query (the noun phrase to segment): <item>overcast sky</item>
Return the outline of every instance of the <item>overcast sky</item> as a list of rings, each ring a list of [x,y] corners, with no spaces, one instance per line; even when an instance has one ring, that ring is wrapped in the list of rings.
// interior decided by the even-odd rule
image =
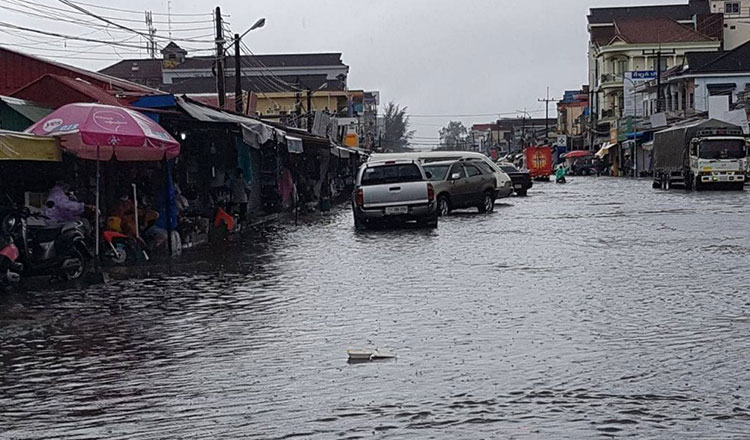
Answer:
[[[267,18],[266,26],[249,34],[244,41],[257,53],[342,52],[345,63],[350,66],[349,88],[381,91],[381,106],[391,100],[408,108],[421,142],[437,142],[437,131],[451,119],[462,120],[466,125],[496,120],[491,114],[512,113],[525,108],[535,117],[544,117],[544,106],[536,100],[544,96],[549,85],[552,97],[559,97],[564,89],[576,89],[586,82],[587,12],[590,7],[644,4],[684,3],[688,0],[597,0],[312,0],[260,1],[226,0],[216,2],[172,0],[173,29],[198,29],[177,35],[210,35],[211,17],[176,16],[185,13],[210,13],[214,6],[220,5],[234,32],[242,32],[261,16]],[[83,35],[87,30],[70,23],[50,21],[7,10],[0,21],[74,35]],[[66,58],[62,61],[90,68],[101,68],[117,60],[107,46],[71,56],[72,41],[61,55],[95,59]],[[86,3],[138,11],[149,9],[156,13],[167,13],[167,0],[131,0],[125,3],[100,0],[80,0]],[[83,6],[99,13],[134,20],[125,23],[142,29],[141,15]],[[35,3],[21,0],[0,0],[0,5],[28,11],[19,5]],[[69,8],[57,0],[40,0],[38,8]],[[485,116],[426,118],[419,115],[471,115],[489,114]],[[0,33],[0,41],[20,43],[21,39]],[[167,23],[157,24],[158,35],[167,36]],[[51,44],[43,54],[54,58]],[[210,48],[209,43],[194,43],[197,47]],[[178,23],[176,22],[209,20],[204,23]],[[156,15],[155,21],[167,20],[165,16]],[[48,37],[34,36],[45,41]]]

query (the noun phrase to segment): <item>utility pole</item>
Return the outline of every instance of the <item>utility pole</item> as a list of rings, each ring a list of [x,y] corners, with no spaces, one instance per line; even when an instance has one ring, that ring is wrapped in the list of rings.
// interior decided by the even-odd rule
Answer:
[[[313,121],[314,119],[312,105],[312,92],[310,88],[307,88],[306,92],[307,96],[307,128],[309,133],[312,133],[313,129]]]
[[[145,22],[147,26],[148,30],[148,42],[147,46],[150,58],[155,60],[156,56],[156,49],[155,36],[157,29],[153,25],[153,16],[151,11],[145,11]]]
[[[217,86],[217,90],[219,107],[223,109],[225,104],[226,96],[225,70],[224,67],[224,45],[225,41],[223,37],[223,26],[220,6],[215,8],[216,31],[216,43],[217,57],[216,64]]]
[[[538,99],[539,102],[544,102],[546,110],[545,111],[545,144],[549,144],[548,133],[549,135],[549,106],[550,102],[557,102],[557,99],[550,98],[549,91],[549,86],[547,88],[546,98]]]
[[[643,55],[656,55],[657,95],[656,105],[657,109],[657,113],[664,111],[663,101],[662,92],[661,94],[662,86],[662,55],[673,55],[676,53],[675,50],[663,51],[660,46],[658,50],[643,51]]]
[[[235,64],[235,110],[239,113],[243,113],[243,94],[241,82],[242,75],[241,66],[240,41],[240,37],[239,34],[234,34]]]
[[[522,123],[521,142],[521,149],[522,151],[525,147],[525,139],[526,117],[528,113],[527,112],[525,107],[524,107],[522,119]]]

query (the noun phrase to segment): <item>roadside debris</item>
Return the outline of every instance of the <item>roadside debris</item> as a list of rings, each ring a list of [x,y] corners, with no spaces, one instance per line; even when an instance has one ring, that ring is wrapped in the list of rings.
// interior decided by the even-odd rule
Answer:
[[[395,354],[386,349],[350,349],[347,350],[349,362],[367,362],[379,360],[384,360],[397,358]]]

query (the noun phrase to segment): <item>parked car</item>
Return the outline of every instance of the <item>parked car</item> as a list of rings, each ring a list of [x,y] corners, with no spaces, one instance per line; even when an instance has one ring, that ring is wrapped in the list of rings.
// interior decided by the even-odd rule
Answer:
[[[448,214],[453,210],[473,207],[477,207],[480,213],[493,212],[495,200],[495,179],[493,173],[489,170],[485,170],[482,163],[460,160],[456,161],[435,162],[424,165],[425,172],[430,173],[436,196],[438,215],[443,216]]]
[[[502,163],[498,166],[510,176],[515,193],[519,196],[527,196],[527,191],[533,187],[533,181],[529,171],[520,170],[512,164]]]
[[[438,216],[436,208],[434,186],[429,180],[429,176],[417,160],[392,160],[380,162],[369,162],[362,165],[358,172],[352,199],[355,228],[362,229],[375,223],[388,222],[405,222],[414,221],[423,226],[434,228],[438,226]]]
[[[495,198],[497,199],[509,197],[513,192],[513,190],[510,177],[504,172],[488,157],[482,153],[463,151],[432,151],[430,152],[390,153],[377,153],[370,156],[370,161],[396,160],[410,159],[419,161],[423,164],[437,162],[461,160],[470,161],[476,161],[484,163],[491,169],[496,181],[495,184]]]
[[[583,158],[573,161],[571,166],[571,170],[572,174],[579,176],[587,176],[598,173],[598,169],[597,164],[592,158]]]

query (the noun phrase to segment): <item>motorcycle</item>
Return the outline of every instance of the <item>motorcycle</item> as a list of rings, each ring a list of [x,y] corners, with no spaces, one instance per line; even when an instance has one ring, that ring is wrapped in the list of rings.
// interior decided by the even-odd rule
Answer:
[[[17,261],[20,255],[20,253],[9,234],[3,233],[0,237],[0,292],[7,290],[17,285],[20,281],[20,274],[23,269],[23,265]]]
[[[564,184],[566,183],[566,179],[565,176],[561,176],[556,178],[556,183],[559,184]]]
[[[28,225],[28,219],[50,220],[46,216],[30,212],[28,208],[24,207],[12,210],[5,218],[3,222],[3,228],[9,231],[14,241],[20,248],[20,261],[23,265],[23,276],[30,276],[49,275],[52,279],[69,280],[78,279],[84,275],[88,262],[93,258],[86,243],[90,228],[82,221],[74,221],[60,224],[48,225]]]
[[[113,231],[103,231],[102,257],[105,264],[116,265],[121,265],[138,261],[148,261],[149,257],[147,253],[144,249],[144,244],[139,240],[128,235]]]

